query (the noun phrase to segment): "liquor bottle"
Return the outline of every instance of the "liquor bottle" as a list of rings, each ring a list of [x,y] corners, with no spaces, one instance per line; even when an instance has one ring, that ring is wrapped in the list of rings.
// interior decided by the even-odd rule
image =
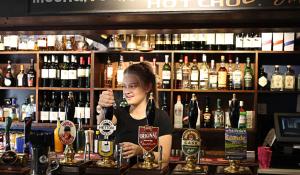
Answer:
[[[271,77],[271,90],[274,91],[282,91],[283,89],[284,84],[283,81],[283,75],[280,73],[279,69],[279,65],[275,65],[275,70]]]
[[[46,51],[47,49],[47,41],[45,36],[44,35],[40,35],[38,38],[37,42],[37,46],[39,51]]]
[[[268,90],[270,86],[270,82],[269,82],[267,73],[265,71],[264,73],[264,69],[263,65],[260,69],[260,71],[258,81],[258,89],[261,90]]]
[[[91,57],[88,57],[88,61],[87,65],[85,69],[85,73],[86,83],[85,81],[86,88],[89,88],[90,86],[90,76],[91,62]]]
[[[0,87],[3,87],[4,85],[4,78],[2,69],[0,69]]]
[[[63,151],[63,149],[64,147],[59,138],[59,132],[58,132],[61,125],[60,123],[60,119],[58,116],[57,121],[57,125],[54,131],[54,149],[55,153],[62,153]]]
[[[85,104],[83,98],[83,93],[81,92],[79,92],[79,96],[78,100],[76,104],[74,118],[74,123],[79,123],[79,119],[81,119],[85,117],[84,110],[85,112]],[[81,121],[82,123],[82,120]]]
[[[163,35],[161,34],[156,34],[155,41],[155,50],[164,50],[163,39]]]
[[[235,69],[232,74],[233,88],[233,89],[238,90],[240,90],[242,87],[242,73],[240,68],[239,59],[240,58],[236,57]]]
[[[213,123],[213,118],[209,105],[209,99],[207,95],[205,98],[205,107],[203,111],[201,122],[201,127],[204,128],[212,128],[214,126]]]
[[[28,117],[32,118],[33,121],[37,120],[36,119],[36,106],[34,98],[35,96],[33,95],[28,96],[30,97],[29,99],[29,103],[26,108],[26,115],[27,119]]]
[[[80,57],[80,64],[77,69],[78,84],[78,88],[83,87],[85,87],[86,80],[85,69],[85,62],[84,57]]]
[[[65,50],[73,50],[72,46],[71,37],[70,35],[66,35],[65,37],[64,44],[65,42],[64,46],[65,44]]]
[[[284,81],[284,90],[295,90],[295,74],[291,67],[291,65],[287,65],[287,70],[285,74]]]
[[[124,60],[122,55],[120,55],[120,60],[118,64],[117,73],[117,79],[116,77],[117,83],[116,82],[117,86],[118,87],[122,87],[123,85],[123,79],[124,75],[123,77],[124,71],[123,62]]]
[[[163,110],[167,112],[168,113],[169,113],[168,109],[167,100],[167,94],[165,93],[163,93],[163,102],[162,100],[161,110]]]
[[[221,56],[221,63],[220,67],[218,71],[218,88],[219,90],[223,90],[227,88],[226,85],[227,87],[227,69],[225,67],[225,57],[223,56]]]
[[[79,118],[78,121],[78,128],[76,132],[76,152],[78,153],[82,153],[84,152],[85,144],[85,135],[84,130],[82,126],[82,118]]]
[[[52,96],[50,106],[50,114],[49,112],[50,119],[50,123],[56,122],[56,121],[58,117],[58,102],[57,104],[58,100],[55,92],[52,92]]]
[[[181,49],[180,42],[180,35],[178,34],[173,34],[172,37],[172,49],[175,50],[180,50]]]
[[[90,122],[90,116],[91,118],[90,113],[90,94],[88,91],[86,94],[86,99],[84,111],[84,122],[85,124],[89,124]]]
[[[41,76],[42,86],[44,87],[48,87],[49,85],[49,70],[48,59],[47,55],[44,55],[44,59],[43,64],[41,71]]]
[[[239,103],[236,97],[236,94],[233,94],[233,97],[231,101],[230,111],[229,115],[231,127],[234,128],[238,128],[239,116]]]
[[[16,102],[17,99],[16,98],[12,98],[12,104],[10,108],[12,109],[10,109],[10,113],[9,115],[13,122],[14,121],[19,121],[20,117],[19,119],[19,108]]]
[[[169,55],[165,55],[165,64],[163,65],[162,74],[162,88],[166,89],[170,89],[171,87],[171,67],[169,63]]]
[[[55,83],[57,87],[61,87],[61,75],[60,72],[61,74],[60,70],[60,66],[58,60],[58,56],[55,56],[55,60],[56,74],[56,79]]]
[[[12,73],[11,61],[9,60],[8,59],[7,72],[4,79],[4,85],[8,87],[12,87],[15,86],[15,80]]]
[[[156,109],[155,105],[153,93],[151,91],[149,98],[146,108],[146,113],[147,123],[149,126],[153,126],[154,125],[155,117],[155,107]]]
[[[164,50],[171,50],[172,49],[172,45],[171,34],[164,34]]]
[[[230,117],[232,106],[232,100],[227,101],[230,102],[228,104],[228,108],[225,113],[225,128],[231,128],[231,122]]]
[[[29,97],[26,97],[25,101],[24,102],[21,106],[21,112],[20,117],[21,115],[21,121],[25,121],[23,120],[25,119],[27,114],[26,115],[26,110],[28,103],[29,105],[29,99],[30,101]]]
[[[179,94],[177,97],[177,101],[174,107],[174,128],[181,128],[183,127],[182,123],[183,117],[183,105],[181,101],[181,97]]]
[[[221,99],[218,98],[217,101],[217,108],[215,112],[214,113],[214,127],[217,128],[224,128],[225,118],[225,114],[221,107]]]
[[[211,60],[211,66],[209,72],[209,89],[215,89],[213,90],[217,89],[218,79],[218,74],[216,70],[215,61],[216,60]]]
[[[244,77],[244,88],[245,90],[249,90],[253,89],[253,71],[251,67],[250,60],[249,56],[248,58],[247,56],[246,68],[245,66]]]
[[[208,89],[208,84],[209,72],[209,68],[207,64],[207,58],[206,54],[203,54],[202,61],[202,63],[200,67],[200,89],[204,90]]]
[[[28,87],[35,87],[36,79],[36,73],[34,69],[34,61],[35,60],[31,59],[31,64],[29,69],[27,73],[27,83]]]
[[[188,95],[186,93],[184,104],[183,116],[182,120],[183,128],[188,128],[189,126],[189,112],[190,106],[189,108],[190,102],[188,99]]]
[[[50,112],[49,101],[47,97],[47,92],[44,92],[43,94],[43,98],[41,106],[40,119],[42,123],[46,123],[49,122]]]
[[[156,58],[153,58],[152,65],[153,72],[155,75],[156,79],[157,87],[161,87],[162,83],[162,81],[160,77],[159,76],[159,66],[156,61],[157,61]]]
[[[71,57],[71,63],[69,67],[69,87],[77,87],[78,83],[77,76],[77,62],[76,57],[77,56],[73,55]]]
[[[122,101],[121,101],[119,106],[122,108],[126,108],[128,105],[127,101],[125,97],[125,94],[123,94],[123,96]]]
[[[60,95],[60,99],[58,107],[58,118],[63,121],[66,120],[65,117],[65,106],[66,104],[64,96],[64,92],[61,92]]]
[[[238,128],[242,129],[246,128],[247,124],[247,114],[243,107],[244,106],[244,102],[242,101],[240,101],[239,116]]]
[[[64,55],[63,58],[63,63],[62,67],[60,71],[61,79],[61,87],[69,87],[69,59],[68,55]]]
[[[179,67],[177,67],[176,72],[176,77],[175,75],[176,79],[176,83],[175,81],[176,87],[177,89],[181,89],[182,87],[182,82],[183,76],[182,78],[183,69],[182,71],[183,65],[183,60],[181,59],[179,59]]]
[[[65,110],[66,114],[66,120],[74,121],[72,120],[74,120],[75,110],[75,102],[73,94],[74,93],[70,91],[68,95],[68,99],[67,99],[66,103],[65,107],[66,106]]]
[[[229,59],[229,63],[227,71],[227,89],[232,90],[233,88],[233,74],[232,61],[233,60]]]
[[[191,70],[188,64],[188,56],[185,56],[184,59],[184,64],[182,70],[182,87],[185,89],[189,89],[190,87],[190,74]]]
[[[107,62],[105,69],[105,88],[112,88],[112,83],[113,73],[113,69],[109,56]]]
[[[189,123],[189,128],[191,128],[196,129],[196,125],[198,116],[198,107],[197,98],[195,94],[193,92],[192,96],[189,106],[189,113],[188,117]]]
[[[55,56],[53,55],[51,55],[51,62],[49,65],[50,59],[48,62],[49,66],[50,64],[49,69],[49,86],[52,87],[56,87],[57,72],[57,68],[55,62]]]
[[[193,59],[193,64],[191,68],[190,84],[190,88],[193,89],[199,89],[199,73],[198,64],[196,59]]]
[[[27,77],[25,73],[24,72],[24,66],[22,65],[20,65],[20,71],[18,75],[17,76],[17,86],[22,87],[26,87],[27,85]]]

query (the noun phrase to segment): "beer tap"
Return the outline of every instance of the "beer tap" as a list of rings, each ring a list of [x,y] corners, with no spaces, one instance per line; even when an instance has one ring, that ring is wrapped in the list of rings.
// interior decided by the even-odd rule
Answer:
[[[91,144],[93,140],[93,137],[94,131],[90,129],[88,130],[86,130],[85,133],[85,142],[84,157],[84,162],[86,162],[87,158],[86,160],[86,155],[88,152],[88,160],[90,160],[90,156]]]

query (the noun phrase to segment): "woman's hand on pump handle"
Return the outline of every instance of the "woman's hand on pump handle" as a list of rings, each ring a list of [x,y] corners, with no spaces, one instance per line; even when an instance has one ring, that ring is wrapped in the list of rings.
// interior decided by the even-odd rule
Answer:
[[[103,91],[100,96],[99,99],[98,105],[102,108],[106,107],[110,107],[113,106],[114,102],[115,103],[113,92],[112,90],[106,90],[108,91]]]

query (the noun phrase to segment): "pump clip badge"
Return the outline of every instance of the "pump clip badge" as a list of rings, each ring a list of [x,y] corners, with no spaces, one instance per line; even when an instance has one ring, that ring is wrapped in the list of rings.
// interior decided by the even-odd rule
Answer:
[[[67,145],[69,145],[73,143],[76,137],[76,128],[73,122],[72,122],[68,120],[62,122],[58,132],[59,134],[59,138],[62,144]]]
[[[185,155],[190,156],[196,155],[199,151],[200,149],[200,145],[201,141],[200,140],[200,136],[197,130],[193,129],[186,129],[182,135],[182,150]]]
[[[156,147],[158,143],[159,128],[158,127],[146,126],[139,126],[138,135],[138,142],[140,146],[148,152],[149,152],[156,148]]]
[[[115,127],[111,120],[106,120],[106,119],[102,121],[99,125],[98,130],[100,130],[100,132],[103,136],[107,137],[111,135],[116,129],[116,125]]]

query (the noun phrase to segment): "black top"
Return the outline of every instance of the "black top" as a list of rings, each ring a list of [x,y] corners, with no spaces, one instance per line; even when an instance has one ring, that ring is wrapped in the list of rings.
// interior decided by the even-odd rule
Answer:
[[[118,106],[118,108],[114,110],[114,114],[117,119],[117,128],[115,134],[115,141],[117,144],[123,142],[130,142],[136,144],[138,144],[138,127],[140,126],[144,126],[148,123],[146,118],[139,120],[137,120],[130,116],[129,109],[129,107],[125,108],[119,108]],[[172,127],[170,118],[166,112],[162,110],[156,108],[155,113],[155,117],[154,125],[155,127],[159,127],[159,136],[167,135],[172,133],[173,128]]]

